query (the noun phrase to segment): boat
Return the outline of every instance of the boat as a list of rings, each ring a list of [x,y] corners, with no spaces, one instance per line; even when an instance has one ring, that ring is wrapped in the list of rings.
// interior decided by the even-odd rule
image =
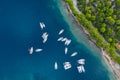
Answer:
[[[77,55],[79,53],[75,52],[71,54],[71,57],[73,57]]]
[[[58,69],[58,65],[57,62],[55,62],[54,67],[55,71],[56,70]]]
[[[85,64],[85,59],[80,59],[76,62],[78,62],[78,64],[83,64],[81,65]]]
[[[69,63],[71,62],[65,62],[63,63],[64,67],[65,71],[66,70],[71,68],[73,66]]]
[[[43,33],[42,37],[43,39],[43,43],[46,43],[47,40],[49,35],[48,34],[46,31],[45,33]]]
[[[61,41],[63,42],[67,40],[67,38],[63,38]]]
[[[84,66],[82,64],[81,66],[77,66],[78,72],[80,73],[85,72]]]
[[[65,54],[67,54],[68,50],[68,48],[65,48]]]
[[[59,33],[60,36],[64,31],[64,29],[61,29]]]
[[[65,42],[65,45],[69,45],[71,42],[72,41],[67,39]]]
[[[35,52],[40,52],[44,49],[36,49]]]
[[[63,38],[64,37],[60,37],[60,39],[59,37],[57,41],[61,41]]]
[[[33,54],[33,48],[32,46],[29,50],[29,54]]]
[[[45,28],[45,24],[42,22],[40,22],[40,25],[41,29]]]

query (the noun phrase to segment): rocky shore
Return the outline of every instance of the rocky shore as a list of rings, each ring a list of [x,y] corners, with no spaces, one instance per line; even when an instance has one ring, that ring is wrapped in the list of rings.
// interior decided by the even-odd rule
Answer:
[[[105,50],[104,51],[102,47],[100,50],[101,50],[101,53],[104,58],[107,62],[116,76],[117,80],[120,80],[120,65],[113,60]],[[66,6],[69,13],[70,11],[70,13],[75,20],[75,21],[82,29],[87,36],[89,36],[90,35],[88,31],[84,29],[84,27],[78,23],[77,19],[73,14],[68,4],[66,2]],[[81,11],[79,11],[76,4],[77,4],[77,0],[73,0],[74,8],[75,6],[76,12],[77,10],[80,15],[81,13]],[[94,43],[93,40],[92,42]]]

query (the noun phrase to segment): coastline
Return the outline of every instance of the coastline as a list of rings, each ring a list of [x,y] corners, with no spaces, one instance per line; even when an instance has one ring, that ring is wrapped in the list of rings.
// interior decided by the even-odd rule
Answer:
[[[101,48],[99,48],[102,56],[105,60],[114,73],[116,78],[116,80],[120,80],[120,68],[114,60],[110,57],[106,51]],[[87,36],[88,37],[89,36],[89,32],[86,30],[85,29],[82,25],[80,25],[78,21],[77,20],[77,19],[72,12],[68,4],[68,3],[65,2],[66,5],[64,6],[66,7],[68,11],[74,19],[76,23],[83,31]],[[92,40],[88,39],[91,41],[96,45],[96,43]]]

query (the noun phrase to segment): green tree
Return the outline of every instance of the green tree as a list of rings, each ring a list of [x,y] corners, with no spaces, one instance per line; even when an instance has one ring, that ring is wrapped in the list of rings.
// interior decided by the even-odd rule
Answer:
[[[113,29],[109,28],[106,28],[105,34],[104,35],[106,38],[113,37],[113,33],[114,33]]]
[[[112,2],[111,1],[107,1],[106,6],[109,7],[111,6]]]
[[[116,25],[120,26],[120,20],[117,20],[116,23]]]
[[[108,38],[108,42],[112,42],[112,38]]]
[[[120,6],[120,0],[115,0],[117,8],[118,7]]]
[[[112,15],[114,11],[113,8],[111,8],[107,9],[106,17],[107,16],[111,16]]]
[[[102,22],[101,27],[106,27],[106,25],[107,24],[103,23]]]
[[[116,33],[117,39],[120,40],[120,29],[118,29]]]
[[[107,30],[106,29],[105,27],[101,27],[100,30],[101,33],[103,33]]]
[[[92,15],[91,17],[91,21],[95,21],[96,17],[97,16]]]
[[[87,19],[90,19],[91,18],[91,14],[87,13],[86,16]]]
[[[114,25],[115,21],[111,16],[110,16],[106,18],[106,22],[110,24],[110,25]]]

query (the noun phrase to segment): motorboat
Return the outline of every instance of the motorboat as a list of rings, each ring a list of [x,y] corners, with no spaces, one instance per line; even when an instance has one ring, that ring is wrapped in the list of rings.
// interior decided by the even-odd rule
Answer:
[[[85,72],[84,66],[82,64],[81,66],[77,66],[78,72],[80,73]]]
[[[59,33],[60,36],[64,31],[64,29],[61,29]]]
[[[71,42],[71,40],[66,39],[65,44],[65,45],[69,45]]]
[[[46,43],[47,40],[49,35],[48,34],[46,31],[45,33],[43,33],[42,37],[43,39],[43,43]]]
[[[55,71],[56,70],[58,69],[58,65],[57,62],[55,62],[54,67]]]
[[[71,57],[73,57],[77,55],[79,53],[75,52],[71,54]]]
[[[40,22],[40,26],[42,30],[43,29],[45,28],[45,24],[42,22]]]
[[[68,48],[65,48],[65,54],[67,54],[68,50]]]
[[[63,42],[67,40],[67,38],[63,38],[61,41]]]
[[[59,37],[57,41],[59,41],[63,40],[63,37],[60,37],[60,39]]]
[[[85,59],[80,59],[76,61],[79,63],[77,64],[80,64],[84,65],[85,63]]]
[[[66,70],[71,68],[73,66],[69,63],[71,62],[65,62],[63,63],[64,67],[65,71]]]
[[[29,50],[29,54],[33,54],[33,48],[32,46]]]
[[[35,52],[40,52],[44,49],[36,49]]]

